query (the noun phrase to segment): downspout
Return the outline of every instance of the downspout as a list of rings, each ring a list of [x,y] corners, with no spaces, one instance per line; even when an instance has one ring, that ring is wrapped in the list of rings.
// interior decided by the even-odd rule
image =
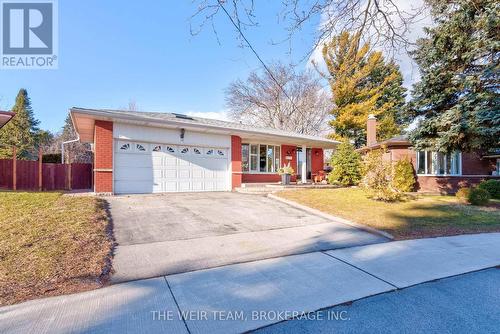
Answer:
[[[64,149],[64,145],[69,143],[76,142],[80,140],[80,138],[79,134],[77,134],[77,138],[73,140],[65,141],[61,143],[61,154],[62,164],[64,164],[64,155],[65,157],[64,152],[65,154]]]
[[[65,160],[64,156],[64,145],[66,144],[75,142],[80,141],[80,135],[76,128],[72,113],[71,114],[71,110],[69,114],[72,122],[73,128],[75,131],[77,135],[77,138],[72,140],[62,142],[61,145],[61,161],[63,165]]]

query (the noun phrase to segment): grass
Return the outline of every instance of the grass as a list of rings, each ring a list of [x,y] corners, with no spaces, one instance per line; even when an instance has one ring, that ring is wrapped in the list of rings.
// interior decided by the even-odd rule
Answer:
[[[109,276],[112,241],[109,230],[109,224],[104,206],[104,201],[93,197],[67,197],[55,192],[0,192],[0,305],[11,304],[35,298],[94,289],[103,285]]]
[[[340,188],[338,189],[318,189],[290,191],[284,191],[277,194],[279,196],[322,211],[334,215],[390,233],[397,239],[406,239],[485,232],[500,231],[500,209],[498,200],[487,207],[480,207],[462,204],[453,196],[425,195],[418,195],[411,199],[399,202],[389,203],[372,200],[367,197],[363,190],[356,188]]]

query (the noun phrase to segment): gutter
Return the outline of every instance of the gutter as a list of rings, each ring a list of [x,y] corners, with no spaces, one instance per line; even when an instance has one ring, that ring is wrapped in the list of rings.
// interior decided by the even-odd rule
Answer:
[[[71,114],[76,113],[112,119],[120,119],[132,121],[145,122],[164,124],[174,124],[180,126],[189,126],[197,128],[210,128],[216,130],[245,133],[251,135],[265,135],[285,138],[294,139],[298,138],[303,140],[326,144],[337,145],[341,142],[333,140],[315,136],[304,135],[296,133],[285,131],[281,133],[276,133],[273,131],[267,132],[254,129],[244,129],[236,127],[227,127],[216,124],[206,124],[208,123],[201,124],[194,122],[183,121],[178,119],[174,120],[160,119],[154,118],[148,115],[134,116],[123,114],[123,112],[118,110],[116,112],[104,110],[84,109],[82,108],[74,107],[70,109]]]
[[[77,133],[77,138],[72,140],[62,142],[61,145],[61,163],[64,164],[65,162],[64,145],[67,144],[80,141],[80,137],[79,133],[78,133],[75,128],[75,124],[73,120],[72,114],[70,112],[70,116],[73,124],[73,128],[74,128],[76,133]]]

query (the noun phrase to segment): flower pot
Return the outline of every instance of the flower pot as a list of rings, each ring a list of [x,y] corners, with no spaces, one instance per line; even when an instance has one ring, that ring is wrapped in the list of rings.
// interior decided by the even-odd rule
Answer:
[[[291,174],[282,174],[281,177],[281,181],[283,185],[289,185],[291,180]]]

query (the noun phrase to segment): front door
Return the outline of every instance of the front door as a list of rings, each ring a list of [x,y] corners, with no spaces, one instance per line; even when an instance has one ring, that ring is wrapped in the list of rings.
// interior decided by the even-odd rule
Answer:
[[[302,156],[302,147],[297,147],[296,151],[297,153],[297,172],[296,170],[297,175],[297,179],[300,180],[301,178],[301,174]],[[306,151],[306,170],[307,172],[306,177],[307,179],[311,179],[311,148],[307,148]]]

